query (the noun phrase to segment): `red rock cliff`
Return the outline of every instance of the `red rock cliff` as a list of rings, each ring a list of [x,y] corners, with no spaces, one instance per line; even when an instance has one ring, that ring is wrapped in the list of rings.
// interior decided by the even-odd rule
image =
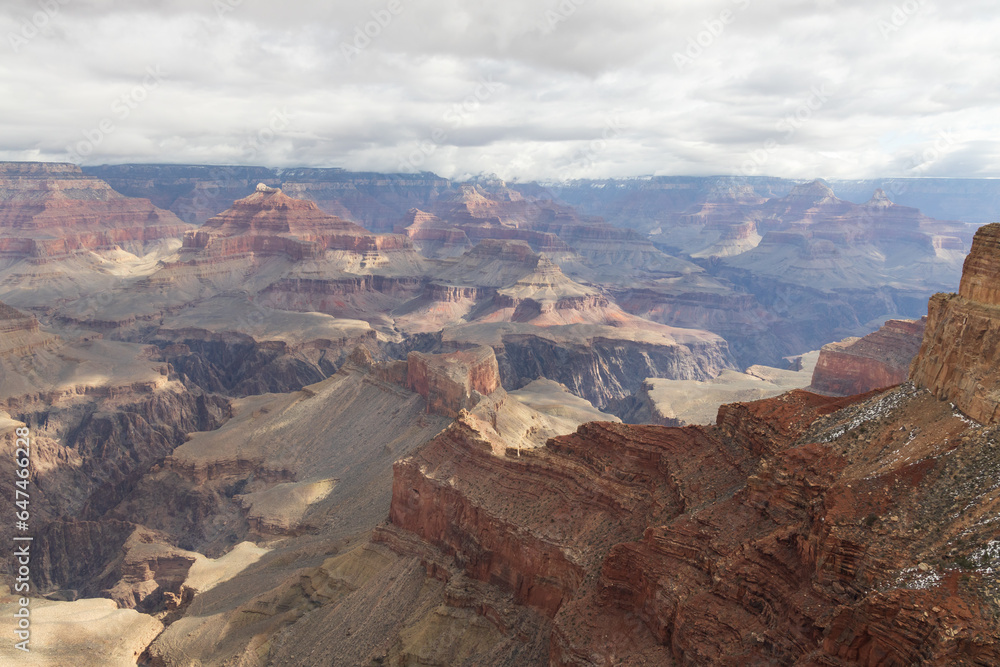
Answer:
[[[799,390],[773,399],[721,407],[716,426],[675,428],[592,423],[519,457],[497,453],[464,417],[396,468],[390,522],[449,554],[467,575],[498,587],[554,619],[549,665],[761,665],[901,667],[905,665],[1000,665],[1000,617],[995,572],[1000,566],[1000,499],[995,488],[1000,465],[993,432],[957,413],[950,401],[978,420],[991,421],[996,413],[998,308],[960,294],[933,298],[923,344],[912,377],[946,401],[910,382],[890,390],[836,399]],[[1000,232],[1000,224],[981,229],[968,268],[982,272],[997,262],[980,261]]]
[[[40,258],[63,255],[73,252],[139,244],[164,238],[179,237],[190,227],[170,212],[156,208],[149,200],[126,197],[116,192],[104,181],[84,175],[76,165],[56,163],[0,163],[0,253]]]
[[[469,406],[473,390],[487,396],[500,386],[498,365],[493,349],[485,345],[475,349],[442,354],[409,353],[407,360],[407,387],[427,399],[427,411],[455,418],[461,410]]]
[[[908,379],[910,366],[920,347],[926,322],[925,318],[917,321],[889,320],[878,330],[859,339],[851,339],[826,345],[822,349],[813,375],[811,388],[824,393],[843,396],[863,393],[900,384]]]
[[[912,379],[920,386],[927,387],[938,397],[951,401],[964,412],[981,423],[996,423],[1000,418],[1000,375],[997,371],[1000,360],[1000,222],[980,227],[974,239],[970,255],[966,259],[959,294],[938,294],[930,299],[927,327],[920,353],[912,366]]]
[[[358,225],[321,211],[314,202],[289,197],[278,189],[260,185],[258,190],[249,196],[234,202],[232,207],[210,219],[200,229],[188,233],[184,239],[184,248],[207,250],[211,254],[230,256],[249,252],[266,253],[284,253],[296,260],[318,256],[327,250],[349,250],[357,252],[366,252],[407,247],[409,242],[402,236],[372,234]]]

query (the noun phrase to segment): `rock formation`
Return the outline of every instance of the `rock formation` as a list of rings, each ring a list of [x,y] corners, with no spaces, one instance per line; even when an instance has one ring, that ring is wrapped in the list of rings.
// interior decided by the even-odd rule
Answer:
[[[17,364],[18,360],[22,360],[19,365],[24,366],[32,363],[25,358],[39,349],[50,348],[58,344],[56,337],[41,331],[38,320],[34,316],[27,314],[0,302],[0,372],[4,372],[4,362]],[[0,377],[0,380],[13,380],[13,378]]]
[[[517,388],[538,377],[546,377],[567,386],[571,391],[601,408],[636,392],[645,378],[656,377],[686,380],[706,380],[733,366],[724,341],[706,332],[668,328],[647,330],[589,325],[570,325],[539,328],[514,325],[498,328],[474,325],[464,329],[449,331],[447,335],[480,340],[476,334],[490,332],[505,387]]]
[[[362,227],[321,211],[314,202],[290,198],[279,189],[260,184],[254,193],[233,203],[232,207],[207,221],[201,228],[185,235],[183,247],[225,257],[249,253],[282,253],[293,259],[318,258],[327,250],[347,250],[362,253],[403,247],[404,241],[400,237],[372,235]]]
[[[436,215],[414,208],[409,211],[402,221],[398,223],[394,231],[405,235],[412,240],[424,255],[445,257],[459,255],[471,247],[471,243],[466,233],[461,229],[451,226]]]
[[[720,406],[724,404],[751,401],[770,397],[808,386],[819,356],[819,352],[811,352],[798,358],[799,370],[782,369],[757,365],[749,367],[743,372],[725,369],[718,376],[705,380],[685,380],[661,378],[647,378],[634,396],[629,397],[613,410],[628,423],[674,426],[714,423]]]
[[[76,165],[52,163],[8,163],[0,163],[0,254],[39,260],[63,256],[80,251],[112,249],[116,247],[135,249],[153,241],[181,236],[189,227],[170,212],[155,207],[147,200],[124,197],[100,180],[86,176]]]
[[[407,359],[406,386],[426,399],[428,411],[453,418],[458,416],[459,411],[471,406],[469,402],[475,392],[487,396],[500,387],[499,371],[493,350],[486,345],[472,350],[436,355],[411,352]]]
[[[998,466],[993,439],[997,420],[985,381],[990,357],[988,306],[961,295],[936,299],[911,382],[887,391],[836,399],[799,391],[760,401],[721,407],[715,427],[668,428],[594,423],[518,456],[491,445],[481,423],[464,416],[396,468],[389,527],[378,533],[377,541],[400,555],[421,555],[428,573],[449,581],[462,576],[483,582],[482,600],[501,593],[553,620],[548,655],[530,664],[575,665],[612,664],[623,659],[658,664],[825,664],[830,665],[991,664],[1000,660],[994,569],[1000,564],[1000,536],[989,519],[998,507],[992,470]],[[980,231],[969,267],[981,266],[1000,224]],[[983,357],[972,355],[968,338],[952,333],[949,322],[970,321]],[[931,389],[986,425],[977,424],[920,386],[950,378],[958,383]],[[493,624],[509,640],[509,625]]]
[[[910,365],[919,350],[923,337],[926,318],[912,321],[889,320],[878,330],[861,338],[850,338],[824,346],[820,352],[810,388],[821,393],[843,396],[859,394],[900,384],[909,378]]]
[[[982,423],[992,423],[1000,417],[1000,376],[996,373],[997,361],[1000,357],[1000,291],[997,287],[1000,262],[1000,222],[982,226],[975,236],[972,250],[966,260],[959,294],[937,294],[930,300],[926,331],[920,353],[914,363],[912,376],[915,382],[930,389],[937,396],[951,401],[972,418]]]

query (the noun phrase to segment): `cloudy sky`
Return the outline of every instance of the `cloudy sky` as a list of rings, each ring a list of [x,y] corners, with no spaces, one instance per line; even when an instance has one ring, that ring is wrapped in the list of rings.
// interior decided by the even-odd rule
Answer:
[[[314,0],[283,2],[256,0],[5,0],[0,13],[0,160],[69,160],[85,164],[140,162],[331,166],[380,171],[432,171],[450,178],[490,171],[512,180],[675,174],[764,174],[796,178],[849,178],[901,176],[999,177],[998,123],[1000,116],[1000,15],[993,2],[909,0],[664,0]]]

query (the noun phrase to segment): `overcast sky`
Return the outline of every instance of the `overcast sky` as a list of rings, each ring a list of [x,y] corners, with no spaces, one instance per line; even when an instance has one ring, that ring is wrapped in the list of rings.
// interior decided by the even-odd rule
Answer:
[[[69,160],[85,164],[145,162],[326,166],[382,171],[432,171],[451,178],[491,171],[512,180],[614,177],[653,174],[763,174],[796,178],[855,178],[885,176],[999,177],[1000,15],[993,2],[806,0],[655,1],[651,0],[377,0],[264,2],[260,0],[3,0],[0,20],[0,160]]]

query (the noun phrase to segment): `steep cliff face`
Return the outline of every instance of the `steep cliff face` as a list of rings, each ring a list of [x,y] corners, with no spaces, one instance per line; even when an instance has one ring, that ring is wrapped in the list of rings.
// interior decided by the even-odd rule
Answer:
[[[715,427],[662,428],[593,423],[527,452],[502,451],[486,440],[481,423],[466,415],[413,456],[396,464],[390,522],[445,553],[467,577],[488,582],[553,619],[548,665],[674,664],[681,665],[991,665],[1000,661],[1000,606],[997,601],[1000,533],[996,527],[997,418],[988,393],[997,374],[992,365],[992,306],[961,295],[935,298],[911,384],[841,399],[796,390],[773,399],[722,406]],[[989,235],[1000,232],[999,224],[980,232],[976,247],[987,253]],[[921,385],[925,377],[942,384],[939,399]],[[977,253],[968,265],[991,265]]]
[[[161,602],[163,590],[177,591],[177,586],[163,584],[166,573],[184,564],[162,551],[124,561],[124,545],[138,528],[131,520],[108,519],[108,512],[129,495],[152,468],[186,439],[191,430],[216,428],[229,417],[229,400],[163,378],[162,383],[120,385],[64,395],[54,392],[47,395],[9,398],[7,407],[14,419],[27,425],[33,434],[32,447],[31,508],[38,559],[33,562],[33,583],[46,594],[64,588],[75,592],[70,595],[112,597],[124,606],[150,610]],[[13,495],[13,489],[7,481],[1,487]],[[183,574],[174,573],[173,580],[183,581]],[[13,437],[3,441],[13,448]],[[9,536],[11,528],[2,531]]]
[[[495,347],[505,388],[517,388],[541,376],[559,382],[600,408],[635,393],[646,378],[656,377],[678,379],[706,380],[733,366],[725,342],[714,336],[689,336],[684,331],[676,338],[657,332],[641,332],[621,330],[611,327],[568,326],[553,327],[534,333],[516,331],[502,335],[502,344]]]
[[[408,354],[406,386],[427,399],[427,411],[455,418],[461,410],[469,407],[474,391],[484,396],[493,393],[500,385],[499,371],[493,350],[486,345],[472,350],[436,355],[413,352]]]
[[[78,251],[109,249],[119,246],[128,249],[140,249],[148,242],[180,236],[190,227],[171,213],[153,206],[149,200],[125,197],[111,189],[106,182],[84,175],[76,165],[53,163],[0,163],[0,254],[39,259],[64,256]]]
[[[575,434],[550,440],[546,447],[516,456],[510,451],[501,457],[485,442],[474,421],[461,419],[412,457],[397,464],[390,521],[452,554],[470,577],[493,582],[512,592],[517,600],[553,615],[582,591],[588,573],[597,570],[609,545],[641,535],[648,525],[657,525],[730,494],[753,467],[757,456],[780,447],[769,432],[761,437],[748,428],[737,445],[730,430],[696,427],[669,429],[598,423],[583,425]],[[785,436],[784,442],[792,441],[813,418],[844,404],[805,393],[787,408],[780,402],[748,407],[748,414],[762,415],[789,408],[802,415]],[[493,491],[504,487],[502,496]]]
[[[685,507],[725,493],[738,482],[746,457],[734,457],[724,442],[698,429],[661,431],[653,427],[629,427],[607,423],[592,423],[581,427],[575,435],[554,439],[544,448],[516,455],[496,456],[472,422],[460,420],[413,457],[397,463],[390,519],[394,525],[411,531],[455,557],[472,578],[497,583],[523,604],[533,605],[552,617],[580,589],[587,574],[599,565],[605,546],[641,534],[648,521],[662,521],[681,513]]]
[[[20,311],[4,303],[0,303],[0,359],[8,362],[16,366],[19,360],[39,349],[54,347],[57,343],[57,338],[40,330],[38,321],[35,317]],[[0,362],[0,372],[4,372],[2,362]]]
[[[930,300],[927,327],[920,353],[913,366],[912,377],[917,384],[929,388],[935,395],[953,402],[965,413],[980,422],[993,423],[1000,417],[1000,375],[996,371],[1000,350],[1000,293],[997,288],[1000,262],[1000,222],[980,227],[975,237],[972,250],[966,261],[959,295],[937,294]]]
[[[988,435],[918,388],[908,385],[891,393],[835,399],[802,392],[720,410],[719,427],[669,428],[590,424],[535,451],[501,456],[483,440],[474,423],[461,420],[412,457],[397,464],[390,520],[449,555],[466,576],[489,582],[555,620],[548,665],[610,665],[625,657],[660,664],[827,664],[832,665],[989,664],[1000,657],[992,594],[996,531],[979,522],[996,509],[990,481],[968,466],[998,465]],[[964,507],[969,516],[955,523],[946,518]]]
[[[194,328],[162,329],[151,340],[160,348],[156,357],[170,363],[172,369],[185,384],[197,386],[206,391],[238,396],[295,391],[330,376],[340,368],[355,348],[361,347],[376,352],[378,347],[375,331],[368,329],[347,330],[338,338],[319,338],[302,341],[273,340],[261,335],[261,341],[250,335],[234,332],[214,332]]]
[[[923,337],[926,319],[912,321],[890,320],[878,330],[859,339],[854,338],[826,345],[822,348],[812,379],[811,389],[821,392],[834,395],[845,395],[858,394],[899,384],[908,378],[911,363],[919,350]]]

